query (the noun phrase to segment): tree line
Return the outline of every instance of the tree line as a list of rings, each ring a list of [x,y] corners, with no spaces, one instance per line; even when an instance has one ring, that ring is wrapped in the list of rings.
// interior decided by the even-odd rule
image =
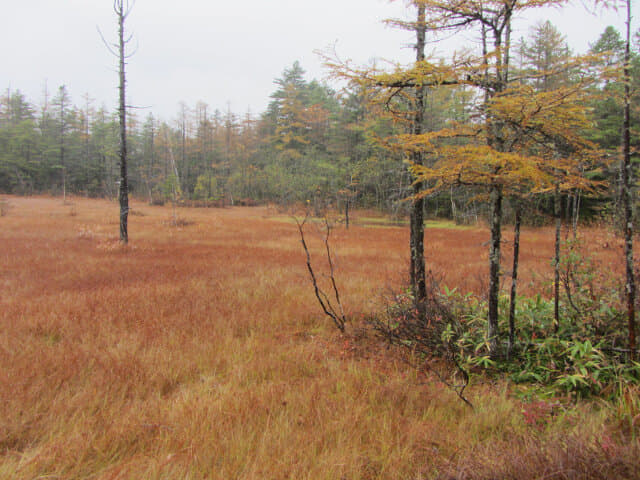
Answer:
[[[351,81],[338,91],[317,80],[307,80],[302,66],[296,61],[274,81],[275,88],[266,111],[258,115],[215,110],[202,101],[192,106],[181,103],[173,120],[164,120],[141,110],[127,110],[127,136],[130,192],[153,203],[175,200],[205,205],[225,205],[273,202],[284,205],[302,201],[344,208],[350,205],[401,214],[411,210],[405,198],[418,191],[404,163],[408,151],[391,146],[388,140],[409,131],[434,132],[452,124],[471,126],[477,122],[478,93],[467,84],[433,85],[423,99],[421,119],[407,127],[415,111],[409,98],[398,95],[381,106],[378,92],[362,82]],[[34,103],[18,90],[6,89],[0,100],[0,192],[26,194],[45,192],[115,198],[118,192],[119,172],[118,112],[103,106],[97,107],[88,93],[75,102],[64,84],[51,93],[46,85],[39,103]],[[527,37],[514,42],[509,54],[512,76],[557,70],[572,56],[565,37],[549,21],[534,26]],[[584,125],[583,135],[610,153],[620,149],[621,95],[612,94],[625,88],[620,78],[595,78],[589,100],[591,123]],[[426,214],[452,218],[463,223],[488,214],[487,202],[477,200],[475,193],[453,182],[423,199]],[[579,199],[583,214],[607,213],[621,200],[615,189],[620,181],[615,169],[603,162],[600,173],[613,187],[600,195]],[[610,26],[591,44],[591,53],[599,54],[600,62],[617,65],[624,54],[624,42],[619,32]],[[531,75],[525,86],[535,91],[547,92],[576,83],[576,74],[567,68],[562,74]],[[577,199],[573,193],[561,192],[562,214],[578,216]],[[551,194],[536,199],[539,216],[529,215],[531,221],[553,211]],[[631,52],[634,87],[637,82],[638,48]],[[638,116],[638,102],[634,96],[630,111],[634,118]],[[515,215],[510,203],[507,212]]]
[[[402,198],[410,180],[399,156],[391,155],[379,147],[370,136],[365,99],[356,92],[340,94],[316,80],[307,81],[301,65],[297,61],[275,81],[276,87],[267,111],[257,116],[247,112],[240,115],[230,110],[214,110],[202,101],[191,107],[181,102],[177,114],[172,121],[162,120],[150,113],[143,117],[140,110],[127,110],[127,134],[130,192],[157,204],[174,199],[210,205],[274,202],[285,204],[308,200],[317,202],[330,197],[337,201],[349,198],[360,205],[387,209]],[[83,95],[81,105],[74,104],[67,87],[62,84],[53,95],[45,88],[40,104],[32,103],[18,90],[7,89],[0,98],[0,191],[17,194],[52,193],[114,198],[117,192],[118,170],[118,116],[104,106],[97,108],[89,95]]]

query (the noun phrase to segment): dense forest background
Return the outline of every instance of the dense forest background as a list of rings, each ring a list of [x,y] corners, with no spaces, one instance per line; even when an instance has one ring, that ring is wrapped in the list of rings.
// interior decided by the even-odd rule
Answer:
[[[412,178],[404,161],[404,153],[389,147],[383,139],[402,133],[406,126],[370,99],[374,93],[357,82],[344,82],[339,92],[319,80],[307,80],[302,66],[297,61],[277,77],[268,110],[260,114],[213,110],[203,102],[192,106],[181,103],[173,120],[161,119],[143,109],[128,109],[129,188],[133,195],[159,204],[169,201],[202,206],[242,205],[271,202],[283,205],[309,201],[318,209],[329,205],[341,209],[349,205],[403,215],[407,212]],[[0,192],[26,195],[38,193],[69,194],[115,198],[118,190],[118,112],[103,105],[97,107],[88,92],[76,98],[63,84],[51,92],[46,85],[38,102],[28,99],[17,89],[7,88],[0,99]],[[584,217],[609,216],[618,201],[617,151],[621,144],[623,83],[615,78],[598,81],[590,101],[591,127],[582,134],[606,151],[597,174],[610,187],[589,199],[580,199],[581,213]],[[532,28],[528,37],[513,43],[512,68],[515,73],[552,70],[572,55],[564,35],[547,21]],[[481,100],[471,88],[459,85],[431,88],[425,106],[424,131],[434,131],[452,123],[474,123],[474,112]],[[462,222],[477,220],[487,210],[483,202],[477,202],[474,189],[453,188],[430,196],[425,204],[428,215],[446,217]],[[591,53],[601,54],[600,63],[619,64],[624,53],[624,42],[619,32],[609,26],[591,45]],[[558,88],[544,82],[577,82],[569,70],[565,75],[531,79],[536,89]],[[536,210],[543,216],[529,215],[529,221],[541,220],[552,210],[552,202],[543,195],[536,197]],[[576,193],[563,194],[563,214],[578,215]],[[637,88],[640,61],[637,44],[632,58],[634,83]],[[632,117],[640,117],[638,98],[633,96]],[[392,110],[410,109],[399,96]],[[638,132],[634,132],[631,143],[638,145]]]

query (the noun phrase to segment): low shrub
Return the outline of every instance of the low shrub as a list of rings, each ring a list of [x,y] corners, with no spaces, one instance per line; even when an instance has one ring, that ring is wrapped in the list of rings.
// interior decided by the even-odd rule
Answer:
[[[623,289],[612,276],[607,277],[590,258],[581,256],[577,243],[569,246],[563,265],[564,295],[560,304],[561,322],[557,333],[554,327],[554,302],[539,295],[519,298],[516,303],[515,318],[515,343],[510,350],[507,341],[509,296],[500,297],[499,331],[504,332],[497,354],[490,355],[487,334],[488,307],[485,301],[471,294],[461,294],[456,289],[440,288],[434,278],[430,279],[424,317],[419,315],[410,291],[394,296],[381,320],[377,319],[372,322],[375,329],[392,344],[403,347],[422,362],[429,358],[445,359],[466,375],[476,373],[507,376],[518,385],[520,393],[527,397],[540,396],[544,397],[563,396],[572,400],[596,396],[614,400],[626,388],[640,382],[640,363],[634,360],[624,347],[627,334],[619,291]]]

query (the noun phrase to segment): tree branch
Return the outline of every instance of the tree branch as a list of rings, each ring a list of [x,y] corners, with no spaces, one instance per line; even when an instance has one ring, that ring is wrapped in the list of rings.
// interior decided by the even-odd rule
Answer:
[[[316,276],[311,263],[311,258],[304,234],[304,226],[309,216],[308,212],[301,223],[296,217],[293,217],[297,225],[300,235],[301,241],[306,257],[306,263],[313,285],[315,295],[321,307],[326,315],[331,318],[338,329],[344,334],[347,320],[343,310],[335,280],[333,263],[330,251],[329,242],[330,228],[327,220],[325,218],[326,230],[326,235],[324,241],[325,247],[330,268],[330,278],[336,300],[340,313],[338,313],[332,305],[328,297],[323,290],[319,287]]]

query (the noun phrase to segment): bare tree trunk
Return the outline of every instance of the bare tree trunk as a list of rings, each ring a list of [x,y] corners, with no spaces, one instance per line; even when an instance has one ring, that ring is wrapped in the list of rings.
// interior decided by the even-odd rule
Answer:
[[[63,199],[63,203],[66,204],[66,173],[65,156],[64,133],[64,127],[61,127],[60,155],[62,171],[62,181]]]
[[[67,113],[66,108],[66,103],[67,97],[66,88],[64,85],[59,88],[60,104],[59,117],[60,127],[59,131],[60,153],[60,161],[62,181],[63,199],[63,203],[66,204],[66,167],[65,144],[66,118]]]
[[[574,241],[577,237],[577,231],[579,220],[580,213],[581,195],[581,191],[576,189],[573,206],[572,227]]]
[[[483,60],[482,59],[483,69],[483,80],[486,84],[488,83],[489,73],[488,55],[487,38],[486,26],[482,22],[481,26],[482,50]],[[489,98],[489,90],[485,88],[484,91],[484,104],[487,105]]]
[[[488,321],[488,338],[490,354],[494,359],[498,354],[499,329],[498,327],[499,313],[500,264],[501,258],[501,230],[503,193],[500,185],[493,184],[490,191],[491,203],[491,242],[489,258],[490,267],[489,274]],[[494,94],[504,90],[507,82],[508,64],[508,55],[503,58],[502,39],[502,32],[494,32],[495,66],[495,86],[493,90]],[[503,153],[505,147],[501,122],[491,117],[488,120],[490,134],[488,140],[488,145]],[[483,27],[482,33],[483,37],[483,50],[486,49],[486,31]],[[485,74],[488,75],[488,62],[485,55]],[[485,89],[485,105],[491,95]],[[505,26],[510,25],[510,15],[505,18]]]
[[[519,256],[520,234],[522,211],[521,205],[517,202],[515,210],[514,242],[512,276],[512,282],[510,296],[509,321],[509,334],[508,357],[510,357],[515,343],[515,312],[517,289],[517,280]]]
[[[505,85],[509,80],[509,70],[510,58],[511,38],[512,28],[510,19],[506,25],[505,41],[504,62],[504,79]]]
[[[489,259],[490,267],[490,277],[488,307],[489,307],[488,318],[488,336],[490,353],[492,357],[496,357],[498,350],[498,306],[499,294],[501,243],[501,231],[502,201],[503,197],[501,187],[495,184],[491,189],[491,203],[492,207],[491,216],[491,243]]]
[[[126,108],[125,93],[126,87],[125,64],[125,49],[127,41],[124,37],[124,25],[127,17],[131,11],[131,7],[128,1],[122,0],[114,0],[114,10],[118,18],[118,44],[119,66],[119,117],[120,149],[119,153],[120,169],[119,195],[120,213],[120,241],[126,245],[128,242],[128,228],[129,196],[127,166],[126,118]]]
[[[410,278],[416,306],[420,315],[423,316],[426,296],[425,264],[424,253],[424,200],[416,197],[421,193],[423,186],[421,182],[416,182],[413,186],[414,199],[412,204],[410,226],[411,273]],[[422,62],[425,58],[425,39],[426,35],[425,8],[424,4],[418,4],[418,20],[416,26],[417,41],[416,46],[416,62]],[[427,89],[421,85],[415,88],[415,115],[413,121],[413,134],[421,135],[424,118],[424,101]],[[417,165],[423,165],[422,152],[416,151],[412,157],[413,163]]]
[[[168,129],[164,130],[165,135],[166,143],[173,172],[174,177],[175,175],[175,180],[171,182],[172,195],[173,217],[173,221],[174,225],[177,225],[177,207],[178,193],[180,189],[180,179],[177,165],[174,154],[173,149],[171,145],[171,140],[169,136]]]
[[[153,194],[151,184],[151,179],[152,179],[155,167],[155,127],[153,117],[151,117],[150,147],[151,151],[150,153],[151,155],[149,167],[147,177],[147,182],[149,199],[149,203],[152,204],[153,202]]]
[[[626,281],[625,287],[627,300],[628,331],[630,356],[635,359],[636,340],[635,301],[636,288],[634,274],[633,229],[632,166],[630,148],[630,102],[631,98],[630,87],[631,78],[630,65],[630,42],[631,20],[631,0],[626,0],[627,13],[626,28],[626,39],[624,63],[624,83],[625,87],[623,137],[623,157],[621,169],[622,183],[622,199],[624,211],[624,229],[625,247]]]
[[[554,268],[554,330],[557,334],[560,326],[559,305],[560,283],[560,253],[561,227],[562,223],[560,205],[560,196],[559,185],[556,184],[554,196],[555,237],[555,245]]]
[[[84,161],[86,165],[90,165],[91,161],[90,148],[90,98],[88,92],[82,97],[85,101],[84,120],[83,124],[84,144]]]
[[[347,196],[345,203],[345,224],[347,231],[349,228],[350,221],[349,216],[350,198]]]
[[[178,185],[181,192],[188,197],[189,193],[188,189],[189,183],[189,165],[187,160],[186,147],[187,112],[187,107],[185,103],[181,101],[180,108],[181,108],[180,115],[180,165],[181,176],[184,183]]]
[[[457,211],[456,206],[453,189],[453,185],[451,188],[450,186],[450,196],[451,210],[451,214],[452,220],[456,223],[458,223],[457,216]]]

